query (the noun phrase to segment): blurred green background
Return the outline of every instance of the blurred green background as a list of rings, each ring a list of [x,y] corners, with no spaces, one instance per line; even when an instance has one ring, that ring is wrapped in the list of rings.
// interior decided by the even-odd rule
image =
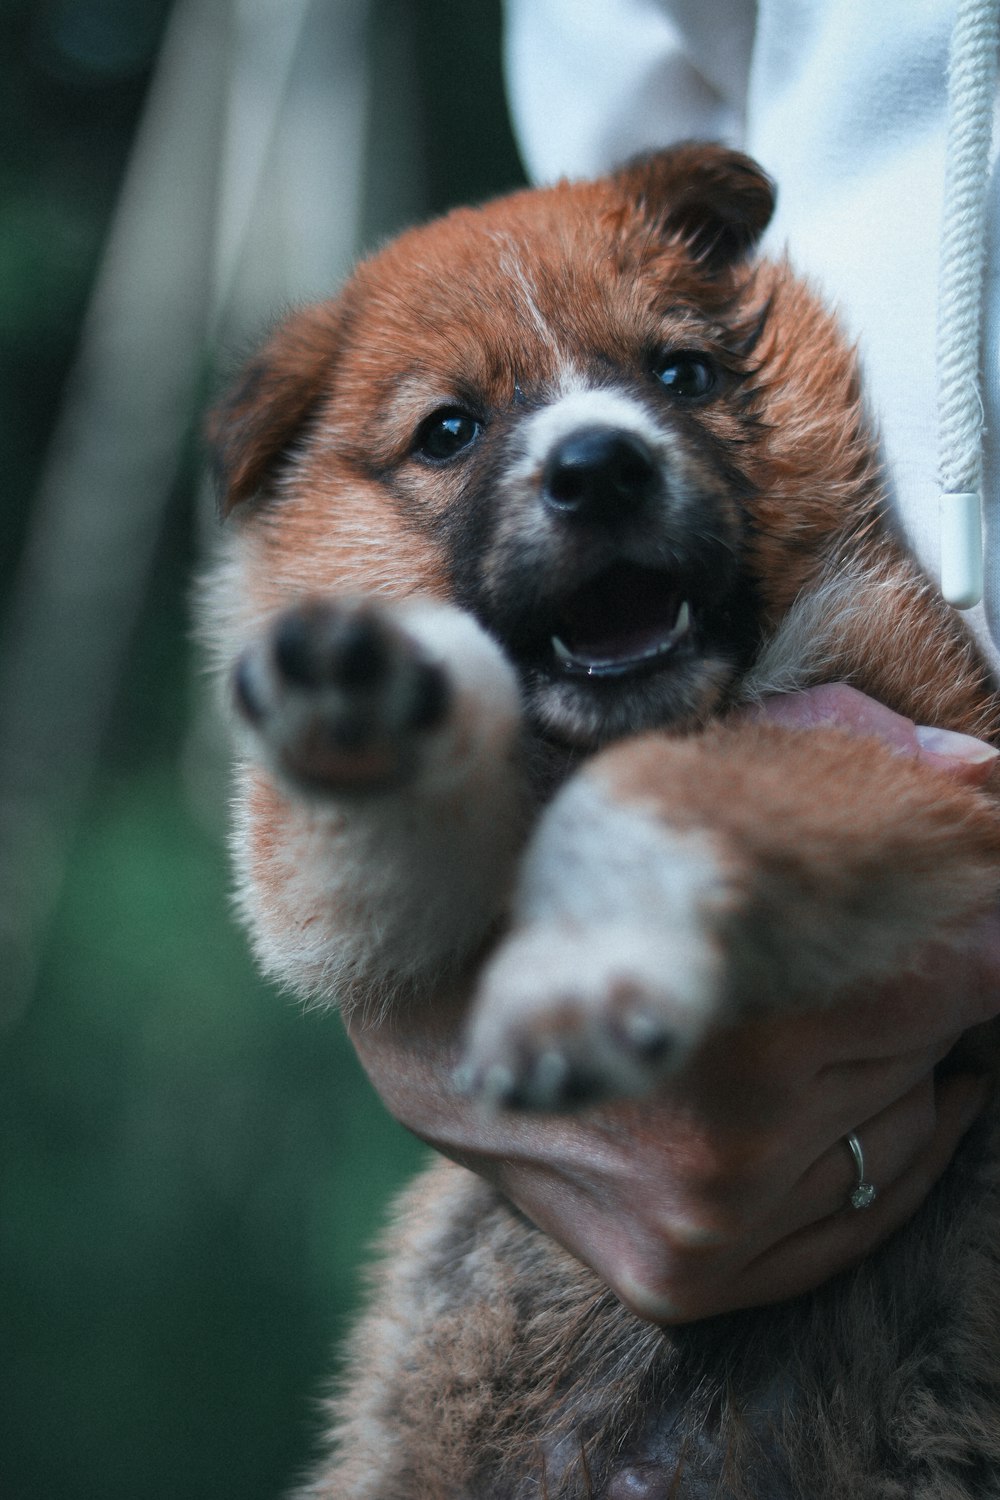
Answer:
[[[356,1296],[359,1269],[390,1192],[421,1159],[421,1149],[388,1119],[367,1085],[333,1016],[304,1015],[257,980],[227,905],[224,754],[191,639],[190,587],[212,525],[200,472],[199,413],[220,372],[286,302],[333,288],[353,253],[409,220],[516,185],[521,177],[502,101],[499,5],[488,0],[0,0],[0,320],[0,422],[6,484],[2,501],[0,739],[0,1494],[3,1500],[262,1500],[283,1495],[308,1462],[316,1432],[315,1403]]]

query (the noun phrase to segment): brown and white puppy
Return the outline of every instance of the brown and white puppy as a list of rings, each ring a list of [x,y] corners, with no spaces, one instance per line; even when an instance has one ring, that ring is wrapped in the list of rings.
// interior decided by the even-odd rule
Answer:
[[[864,739],[726,720],[730,711],[773,691],[843,678],[914,719],[995,737],[1000,721],[993,685],[969,638],[905,552],[888,521],[853,357],[826,311],[786,266],[753,255],[772,208],[771,184],[748,159],[714,146],[684,146],[634,164],[603,180],[523,193],[410,232],[359,267],[338,300],[297,314],[276,332],[213,421],[227,532],[208,595],[212,638],[243,723],[235,849],[243,910],[264,969],[312,1000],[345,1007],[431,1004],[442,986],[464,985],[472,1000],[463,1086],[493,1104],[555,1109],[650,1088],[708,1029],[755,1008],[815,1004],[893,971],[928,937],[957,944],[999,889],[1000,823],[994,802]],[[671,1333],[644,1326],[473,1176],[443,1163],[414,1188],[339,1407],[336,1456],[308,1494],[347,1500],[554,1496],[950,1496],[1000,1494],[1000,1339],[992,1156],[974,1173],[969,1152],[915,1226],[859,1273],[795,1305]]]

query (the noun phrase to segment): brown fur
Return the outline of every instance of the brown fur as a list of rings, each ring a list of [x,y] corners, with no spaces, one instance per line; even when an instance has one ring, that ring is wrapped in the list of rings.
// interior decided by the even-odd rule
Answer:
[[[239,779],[236,847],[244,910],[263,965],[314,1002],[353,1005],[431,1004],[446,986],[474,996],[469,1044],[471,1086],[512,1105],[559,1107],[542,1064],[560,1059],[577,1091],[633,1093],[657,1083],[665,1067],[620,1036],[623,995],[681,1052],[713,1023],[756,1009],[822,1003],[904,966],[926,937],[958,946],[1000,886],[1000,825],[995,802],[863,738],[725,721],[731,710],[777,688],[844,679],[916,720],[999,738],[1000,712],[987,667],[889,526],[854,358],[825,309],[786,264],[751,259],[771,206],[771,187],[750,161],[717,148],[689,146],[637,163],[602,181],[528,192],[411,232],[360,267],[335,304],[302,312],[277,332],[213,421],[229,536],[207,596],[214,649],[236,681],[248,759]],[[860,1270],[795,1303],[668,1332],[640,1322],[567,1255],[464,1170],[438,1163],[402,1199],[333,1410],[333,1455],[304,1495],[341,1500],[666,1500],[966,1500],[1000,1493],[1000,1229],[994,1125],[979,1129],[914,1223]],[[552,464],[585,419],[623,430],[645,470],[615,520],[554,514]],[[713,374],[708,398],[672,396],[661,372],[692,349]],[[632,960],[630,940],[677,945],[677,966]],[[548,656],[547,635],[570,632],[574,669]],[[456,453],[426,447],[444,414]],[[685,633],[678,605],[689,589],[695,624]],[[657,626],[650,577],[657,577],[665,619]]]

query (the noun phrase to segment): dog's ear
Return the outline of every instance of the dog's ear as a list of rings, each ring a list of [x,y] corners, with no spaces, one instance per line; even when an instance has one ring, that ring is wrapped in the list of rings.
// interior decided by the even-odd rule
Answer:
[[[691,142],[635,159],[613,174],[613,180],[664,235],[683,240],[697,259],[710,273],[720,272],[749,253],[770,221],[775,203],[775,185],[751,158],[719,145]]]
[[[250,360],[230,390],[210,414],[206,429],[223,516],[259,491],[273,475],[318,404],[330,378],[338,346],[340,320],[336,303],[302,308],[280,325],[257,355]]]

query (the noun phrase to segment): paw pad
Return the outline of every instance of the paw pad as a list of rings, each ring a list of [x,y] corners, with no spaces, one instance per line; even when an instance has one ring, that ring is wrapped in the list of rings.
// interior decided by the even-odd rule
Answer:
[[[278,769],[307,785],[352,790],[402,783],[412,771],[423,739],[447,719],[451,692],[444,668],[425,656],[420,646],[379,606],[312,600],[284,613],[235,666],[233,689],[236,707],[247,724],[260,738]]]

